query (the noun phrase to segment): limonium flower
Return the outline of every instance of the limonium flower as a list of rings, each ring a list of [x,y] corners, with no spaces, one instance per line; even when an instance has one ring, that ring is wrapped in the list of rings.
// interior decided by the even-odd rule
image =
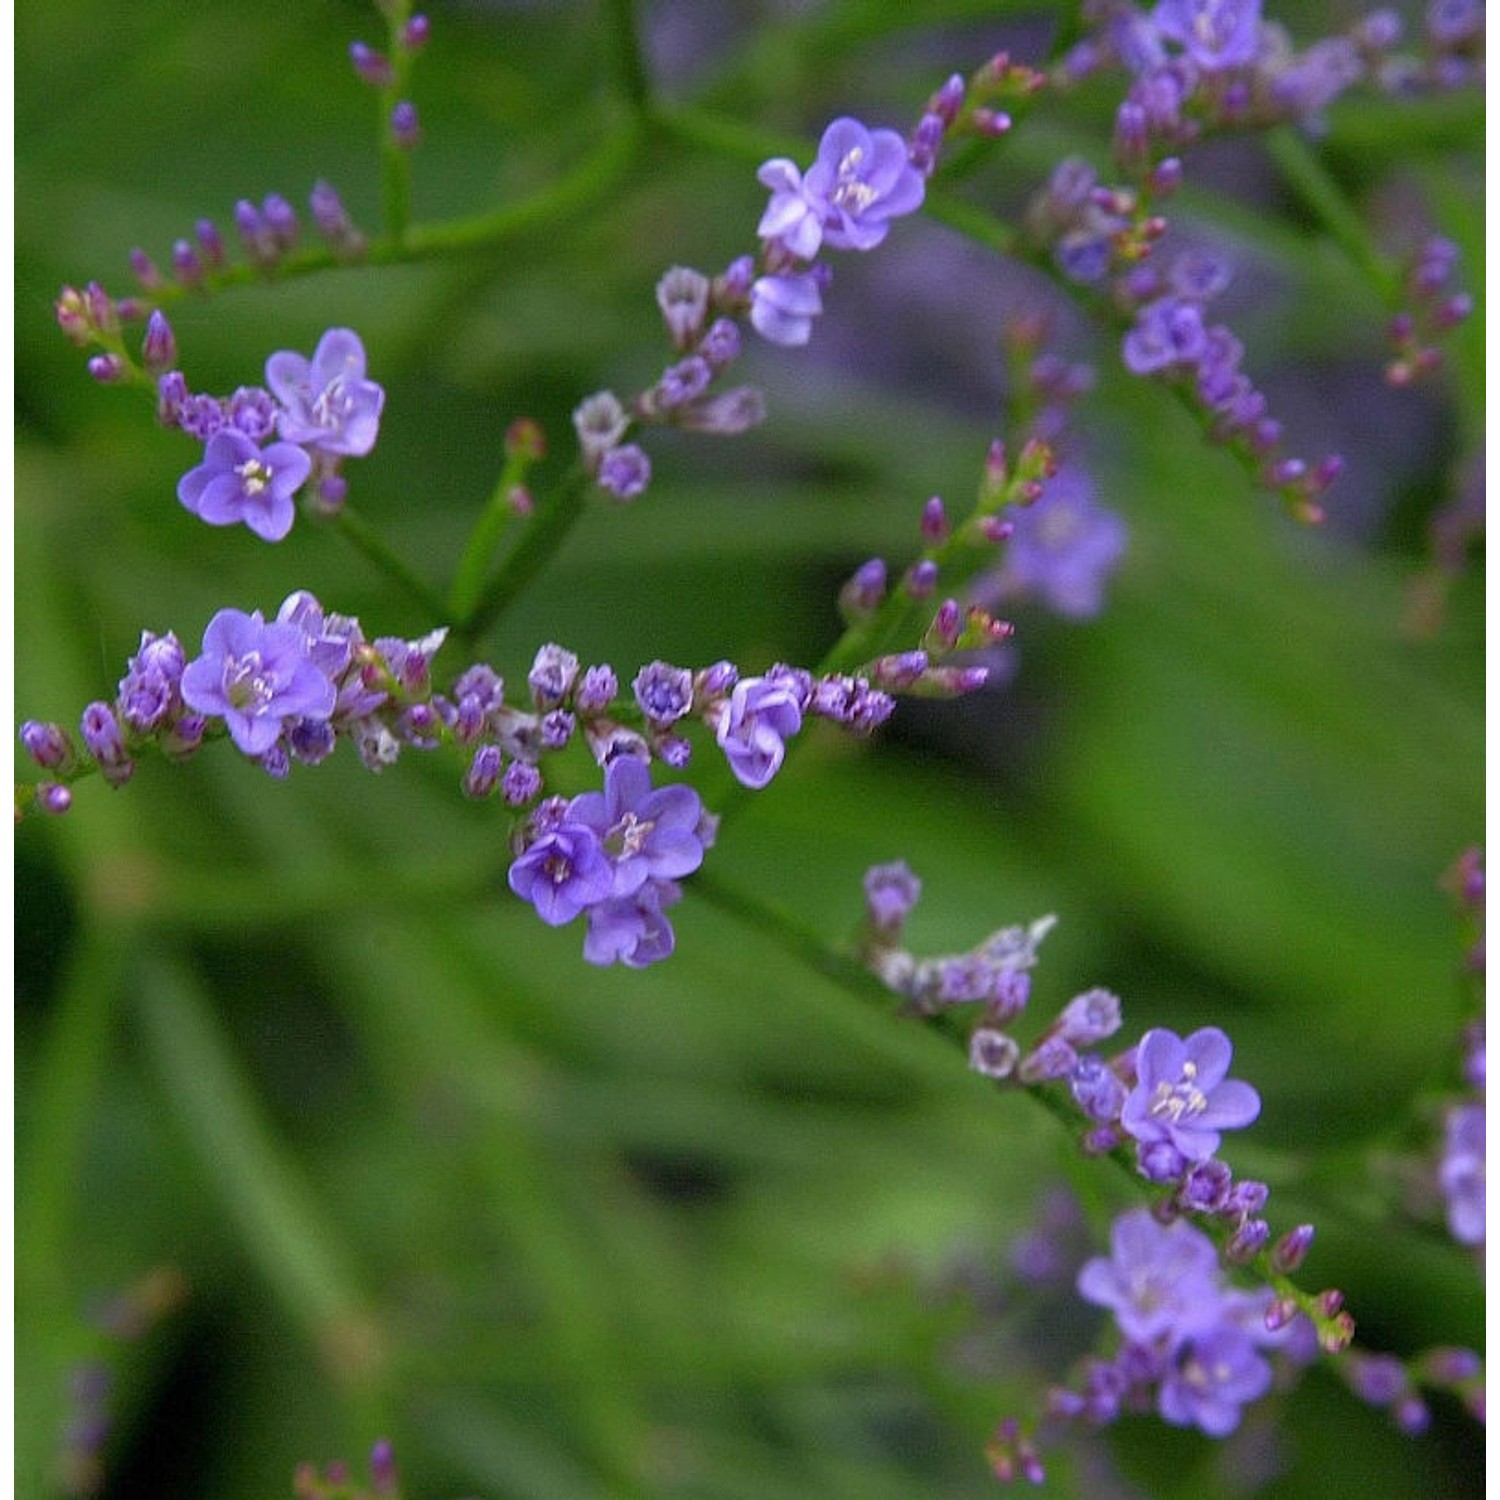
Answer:
[[[1112,1310],[1123,1334],[1129,1339],[1147,1344],[1165,1336],[1174,1339],[1211,1327],[1219,1320],[1218,1257],[1211,1240],[1181,1220],[1163,1226],[1147,1210],[1140,1209],[1120,1214],[1111,1228],[1111,1257],[1090,1259],[1079,1271],[1078,1291],[1087,1301]]]
[[[1152,17],[1159,32],[1169,39],[1180,44],[1191,61],[1207,73],[1244,65],[1254,62],[1259,42],[1261,0],[1159,0]]]
[[[615,873],[593,828],[573,820],[565,812],[563,820],[543,833],[511,866],[507,881],[515,894],[532,903],[542,920],[553,927],[567,924],[583,910],[611,897]]]
[[[266,382],[282,407],[277,419],[281,437],[333,456],[363,456],[370,452],[376,441],[384,398],[383,388],[366,378],[366,356],[362,342],[352,330],[336,328],[324,333],[310,361],[294,351],[280,351],[271,355],[266,364]]]
[[[757,231],[762,237],[776,241],[799,259],[811,260],[823,244],[839,249],[870,250],[884,241],[892,218],[913,212],[922,205],[926,186],[921,172],[910,162],[905,141],[896,131],[881,129],[871,131],[854,118],[842,117],[832,122],[823,133],[816,160],[804,176],[790,159],[774,158],[761,165],[757,179],[773,192]]]
[[[235,744],[244,754],[259,757],[273,749],[289,719],[327,719],[335,709],[335,684],[310,660],[308,639],[303,630],[293,623],[266,624],[258,611],[250,614],[228,608],[215,614],[203,637],[203,654],[184,668],[181,681],[182,701],[199,713],[223,718]]]
[[[1121,1126],[1145,1149],[1165,1144],[1192,1163],[1207,1160],[1218,1149],[1223,1129],[1239,1128],[1254,1122],[1260,1111],[1260,1096],[1250,1084],[1227,1078],[1233,1048],[1223,1030],[1206,1026],[1184,1039],[1161,1027],[1147,1032],[1138,1046],[1136,1056],[1137,1083],[1122,1106]]]
[[[697,832],[703,809],[697,793],[686,784],[652,789],[650,771],[645,761],[623,755],[608,763],[603,792],[584,793],[571,800],[568,819],[593,829],[613,867],[612,897],[630,897],[651,879],[681,877],[698,869],[703,859],[703,845]]]
[[[822,279],[813,271],[759,277],[751,287],[750,319],[753,327],[770,342],[789,347],[804,346],[810,339],[813,319],[823,312],[821,293]]]
[[[295,518],[293,497],[309,477],[312,465],[307,453],[292,442],[279,442],[262,449],[255,441],[233,427],[222,427],[208,438],[203,461],[179,480],[177,496],[185,508],[210,525],[222,526],[242,523],[266,541],[280,541],[288,534]]]
[[[779,770],[785,755],[785,741],[800,731],[802,719],[801,706],[794,691],[782,682],[763,677],[745,678],[735,685],[715,733],[736,778],[750,789],[764,788]]]

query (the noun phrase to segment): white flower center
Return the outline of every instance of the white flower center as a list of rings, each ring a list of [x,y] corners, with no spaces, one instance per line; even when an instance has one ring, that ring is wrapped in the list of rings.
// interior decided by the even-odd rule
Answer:
[[[261,460],[256,458],[235,466],[234,472],[240,479],[244,493],[248,496],[258,496],[267,488],[273,476],[270,468]]]
[[[1183,1063],[1181,1080],[1174,1085],[1162,1082],[1157,1085],[1150,1109],[1152,1116],[1176,1124],[1201,1114],[1208,1106],[1208,1098],[1196,1085],[1197,1068],[1195,1063],[1188,1061]]]
[[[241,658],[226,656],[223,671],[223,685],[226,697],[237,710],[256,712],[264,708],[275,694],[275,680],[265,671],[259,652],[251,652]]]

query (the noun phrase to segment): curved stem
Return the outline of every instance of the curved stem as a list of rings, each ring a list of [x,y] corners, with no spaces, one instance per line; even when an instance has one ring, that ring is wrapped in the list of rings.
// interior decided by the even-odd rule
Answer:
[[[420,605],[428,621],[434,626],[449,619],[447,605],[393,548],[356,512],[345,505],[333,518],[333,525],[349,543],[362,553],[383,573],[407,592],[414,602]]]
[[[648,112],[651,100],[651,90],[639,40],[639,23],[634,0],[605,0],[606,19],[610,34],[611,50],[620,86],[634,113],[642,117]]]

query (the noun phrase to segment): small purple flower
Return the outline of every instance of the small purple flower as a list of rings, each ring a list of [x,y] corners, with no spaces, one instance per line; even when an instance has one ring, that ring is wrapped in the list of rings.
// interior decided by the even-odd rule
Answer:
[[[125,744],[122,732],[112,707],[105,703],[97,701],[87,705],[81,716],[80,733],[88,752],[94,757],[105,780],[113,787],[120,787],[133,776],[134,763]]]
[[[630,426],[630,420],[619,400],[611,391],[600,391],[584,399],[573,412],[572,418],[585,462],[591,469],[596,467],[600,459],[619,444]]]
[[[921,882],[905,862],[899,860],[892,863],[870,867],[865,874],[863,883],[868,917],[873,928],[878,932],[889,937],[898,933],[920,896]]]
[[[779,770],[785,755],[785,740],[800,732],[802,715],[795,691],[785,685],[761,676],[739,680],[717,725],[716,736],[738,781],[752,789],[764,788]]]
[[[1209,1238],[1180,1219],[1166,1226],[1159,1224],[1147,1209],[1133,1209],[1119,1215],[1111,1228],[1111,1257],[1090,1259],[1080,1270],[1077,1285],[1083,1299],[1113,1311],[1124,1337],[1146,1345],[1162,1339],[1175,1343],[1186,1336],[1215,1327],[1221,1319],[1218,1260],[1214,1245]]]
[[[707,312],[711,287],[709,279],[698,271],[683,267],[672,267],[661,277],[656,288],[656,297],[673,343],[678,349],[689,349],[699,339]]]
[[[650,482],[651,466],[647,454],[637,444],[627,444],[609,450],[600,459],[596,475],[598,485],[618,500],[630,500],[644,492]]]
[[[870,250],[880,244],[887,234],[890,219],[911,213],[921,206],[926,189],[922,174],[909,160],[906,143],[895,130],[871,130],[850,117],[833,120],[822,136],[816,160],[804,176],[790,159],[774,158],[760,168],[757,179],[773,193],[757,230],[762,237],[777,241],[798,258],[811,261],[823,243],[837,249]]]
[[[813,319],[823,312],[821,296],[822,278],[810,271],[760,277],[751,288],[750,318],[753,328],[770,342],[786,347],[804,346],[810,339]]]
[[[1116,995],[1104,988],[1095,988],[1074,997],[1062,1011],[1055,1026],[1057,1034],[1077,1047],[1089,1046],[1106,1039],[1117,1031],[1122,1023],[1120,1001]]]
[[[1122,1108],[1121,1121],[1127,1132],[1143,1147],[1167,1143],[1190,1162],[1205,1161],[1217,1151],[1223,1130],[1243,1127],[1256,1119],[1260,1110],[1259,1094],[1250,1084],[1227,1078],[1233,1048],[1224,1032],[1208,1026],[1183,1039],[1167,1029],[1152,1029],[1145,1034],[1136,1051],[1137,1082]]]
[[[697,793],[685,784],[652,789],[648,764],[629,756],[618,756],[606,766],[603,793],[584,793],[571,801],[567,818],[594,831],[613,868],[613,897],[631,897],[650,880],[682,877],[700,868],[704,848],[697,831],[703,808]]]
[[[180,685],[185,659],[181,645],[171,631],[162,637],[145,630],[138,654],[129,659],[127,673],[119,685],[120,717],[132,732],[143,734],[156,730],[181,708]]]
[[[636,700],[646,717],[654,727],[667,727],[691,711],[693,695],[693,675],[690,669],[677,668],[658,660],[640,668],[632,685]]]
[[[561,926],[572,920],[581,911],[611,897],[615,874],[593,829],[567,818],[539,836],[511,866],[507,878],[513,893],[532,903],[541,919],[550,926]]]
[[[1258,47],[1260,27],[1260,0],[1159,0],[1152,17],[1159,34],[1182,45],[1187,57],[1207,73],[1245,65],[1254,61]]]
[[[1207,350],[1208,340],[1198,303],[1171,296],[1165,296],[1147,304],[1138,311],[1135,324],[1125,337],[1122,350],[1125,367],[1133,374],[1144,375],[1167,369],[1173,366],[1197,363]]]
[[[1097,615],[1103,607],[1105,586],[1126,549],[1127,529],[1119,515],[1096,502],[1092,481],[1081,468],[1065,467],[1043,485],[1041,495],[1030,505],[1013,510],[1013,529],[997,579],[1001,596],[1034,595],[1055,612],[1068,618],[1083,619]]]
[[[1446,1123],[1444,1152],[1439,1168],[1439,1184],[1446,1198],[1448,1226],[1455,1240],[1464,1245],[1484,1245],[1486,1236],[1485,1210],[1486,1114],[1484,1104],[1467,1104],[1451,1110]]]
[[[334,685],[310,658],[308,637],[297,625],[282,623],[266,625],[259,612],[248,614],[228,608],[215,614],[204,633],[203,654],[185,667],[180,685],[185,704],[198,712],[223,718],[237,747],[248,756],[259,757],[271,749],[281,735],[286,720],[298,718],[326,719],[333,713],[336,697]]]
[[[303,449],[288,442],[275,443],[262,450],[253,440],[233,428],[222,427],[208,439],[203,462],[186,473],[179,482],[177,494],[184,507],[210,525],[224,526],[242,522],[263,540],[279,541],[288,534],[295,518],[293,496],[311,474],[311,460]]]
[[[351,329],[329,329],[320,340],[310,361],[293,351],[278,351],[267,360],[265,380],[282,406],[278,425],[282,438],[332,455],[361,456],[368,454],[376,442],[384,397],[383,388],[365,378],[366,356],[361,340]]]
[[[675,933],[661,909],[680,898],[680,890],[671,881],[652,881],[642,886],[630,896],[613,898],[591,907],[583,951],[586,961],[599,966],[607,966],[618,961],[631,968],[642,968],[670,957],[675,945]]]
[[[1126,1095],[1126,1090],[1116,1074],[1099,1058],[1091,1053],[1080,1056],[1069,1078],[1069,1086],[1075,1101],[1083,1112],[1094,1122],[1108,1124],[1117,1121]]]
[[[538,649],[527,678],[534,702],[539,710],[546,710],[562,706],[571,691],[578,676],[580,664],[577,655],[554,643],[545,643]]]
[[[1271,1386],[1272,1371],[1249,1335],[1235,1326],[1226,1323],[1179,1347],[1160,1385],[1157,1410],[1164,1420],[1177,1426],[1195,1426],[1213,1438],[1226,1436],[1238,1426],[1243,1405],[1264,1396]]]

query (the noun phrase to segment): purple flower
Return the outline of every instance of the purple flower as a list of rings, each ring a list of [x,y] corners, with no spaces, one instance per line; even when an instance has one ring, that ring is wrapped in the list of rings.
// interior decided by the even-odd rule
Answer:
[[[651,475],[651,466],[647,454],[636,444],[627,444],[609,450],[600,459],[596,475],[597,484],[617,499],[628,500],[637,497],[647,488]]]
[[[292,497],[311,473],[311,460],[303,449],[287,442],[275,443],[262,450],[254,441],[234,428],[222,427],[208,439],[203,462],[186,473],[178,483],[178,497],[185,508],[210,525],[229,525],[242,522],[264,540],[279,541],[289,533],[296,515]]]
[[[708,308],[711,285],[707,277],[692,268],[672,267],[661,277],[656,288],[656,298],[674,345],[680,349],[688,349],[696,342],[702,330]]]
[[[1096,616],[1103,607],[1105,585],[1126,549],[1127,529],[1119,515],[1096,503],[1091,479],[1081,469],[1068,467],[1044,483],[1041,495],[1029,505],[1011,510],[1014,527],[998,577],[1000,596],[1033,595],[1061,616],[1080,619]]]
[[[752,284],[750,317],[752,326],[770,342],[787,347],[804,346],[810,339],[813,318],[822,313],[821,287],[822,279],[812,271],[761,277]]]
[[[366,355],[359,337],[349,329],[329,329],[320,340],[311,361],[292,351],[275,352],[266,363],[266,381],[283,408],[278,418],[281,437],[333,455],[364,456],[375,445],[384,398],[383,388],[365,378]]]
[[[549,925],[560,926],[572,920],[579,912],[609,898],[613,888],[614,872],[593,829],[566,818],[546,831],[509,867],[508,882],[514,893],[532,903],[541,919]]]
[[[785,753],[784,741],[801,730],[801,711],[795,692],[786,685],[760,676],[738,681],[718,722],[716,736],[738,781],[755,790],[769,783],[781,766]]]
[[[185,667],[181,682],[182,699],[197,712],[223,718],[237,747],[246,755],[258,757],[269,751],[281,735],[286,720],[299,718],[326,719],[333,713],[336,697],[334,685],[310,658],[308,638],[300,627],[287,623],[265,624],[259,612],[250,614],[228,608],[215,614],[204,633],[203,654]]]
[[[1174,365],[1196,363],[1207,350],[1208,340],[1200,309],[1196,303],[1167,295],[1147,304],[1138,311],[1135,324],[1125,337],[1122,350],[1124,363],[1132,374],[1143,375],[1167,369]]]
[[[1484,1245],[1486,1236],[1485,1212],[1486,1112],[1483,1104],[1467,1104],[1452,1110],[1447,1119],[1444,1154],[1439,1168],[1439,1184],[1446,1198],[1449,1229],[1455,1240],[1464,1245]]]
[[[619,756],[606,766],[603,793],[584,793],[569,804],[568,821],[592,829],[613,866],[613,897],[631,897],[650,880],[671,879],[692,873],[702,864],[703,846],[697,831],[703,808],[697,793],[685,784],[652,789],[649,765],[633,757]]]
[[[1159,0],[1152,17],[1160,34],[1182,45],[1188,58],[1207,73],[1253,63],[1258,48],[1260,24],[1260,0]]]
[[[1158,1410],[1163,1419],[1177,1426],[1196,1426],[1211,1437],[1224,1437],[1238,1426],[1242,1406],[1266,1394],[1271,1385],[1272,1371],[1247,1332],[1230,1324],[1222,1324],[1179,1348],[1163,1377],[1158,1396]]]
[[[1258,1092],[1246,1082],[1226,1079],[1233,1050],[1228,1037],[1216,1027],[1199,1029],[1184,1040],[1167,1029],[1152,1029],[1145,1034],[1136,1051],[1137,1082],[1122,1108],[1121,1122],[1127,1132],[1144,1147],[1165,1142],[1191,1162],[1205,1161],[1218,1150],[1221,1130],[1249,1125],[1261,1111]]]
[[[868,917],[873,928],[882,935],[893,936],[898,933],[920,896],[921,881],[903,860],[870,867],[865,874],[863,883]]]
[[[1083,1299],[1112,1310],[1126,1339],[1148,1344],[1164,1339],[1174,1344],[1188,1335],[1213,1328],[1221,1318],[1217,1251],[1209,1238],[1180,1219],[1163,1227],[1146,1208],[1121,1213],[1111,1228],[1111,1257],[1090,1259],[1080,1270],[1077,1285]]]
[[[687,714],[691,710],[693,693],[693,673],[687,668],[677,668],[659,660],[639,669],[632,686],[636,700],[652,726],[666,727]]]
[[[800,259],[811,260],[824,242],[835,249],[870,250],[885,238],[891,219],[917,210],[923,201],[925,185],[921,172],[910,162],[905,142],[897,132],[881,129],[870,131],[857,120],[842,116],[826,128],[814,163],[804,176],[789,158],[769,159],[759,170],[757,179],[773,193],[757,231],[762,237],[775,240]]]
[[[631,968],[641,968],[669,957],[675,947],[675,934],[661,908],[680,899],[680,889],[671,881],[650,881],[628,897],[612,898],[590,908],[588,929],[583,950],[586,961],[602,967],[618,961]]]
[[[143,734],[157,729],[181,708],[180,683],[185,661],[183,650],[175,635],[169,632],[163,637],[144,630],[138,653],[129,659],[126,676],[120,681],[118,700],[121,718],[130,731]]]

